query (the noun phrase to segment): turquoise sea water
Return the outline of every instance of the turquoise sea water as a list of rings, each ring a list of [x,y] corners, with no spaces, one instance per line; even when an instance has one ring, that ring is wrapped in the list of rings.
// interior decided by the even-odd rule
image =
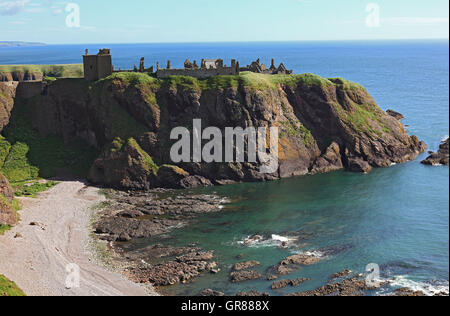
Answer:
[[[367,175],[339,172],[323,175],[301,177],[268,183],[244,184],[196,190],[203,193],[215,193],[231,200],[221,213],[200,216],[194,223],[173,233],[170,243],[183,245],[196,242],[204,249],[214,249],[222,269],[219,275],[205,275],[192,284],[175,286],[169,289],[172,294],[197,294],[201,289],[212,288],[234,294],[239,290],[255,289],[277,295],[312,289],[324,284],[331,274],[349,268],[357,272],[364,272],[366,265],[372,263],[380,264],[382,276],[396,279],[397,286],[415,287],[427,290],[448,288],[449,272],[449,167],[429,167],[419,164],[425,153],[415,161],[385,169],[378,169]],[[343,77],[364,85],[383,109],[392,108],[404,114],[408,131],[426,142],[433,151],[437,149],[441,140],[449,134],[449,41],[403,41],[399,42],[339,42],[220,44],[189,44],[103,45],[111,48],[116,67],[130,68],[144,55],[148,65],[157,60],[164,64],[166,59],[171,59],[174,66],[181,66],[186,58],[195,59],[221,57],[225,59],[237,58],[243,65],[259,57],[268,64],[273,57],[298,73],[311,72],[327,77]],[[270,292],[270,282],[262,280],[235,285],[228,282],[229,267],[238,261],[235,256],[244,254],[243,260],[258,260],[263,265],[256,269],[262,272],[290,254],[300,251],[313,251],[331,246],[342,250],[331,254],[318,264],[303,268],[288,278],[304,277],[313,279],[300,287]],[[85,47],[80,45],[0,49],[0,64],[35,63],[78,63]],[[302,236],[301,248],[279,249],[275,242],[270,241],[250,247],[238,242],[256,234],[269,238],[273,235],[288,236]],[[156,241],[142,240],[135,246],[142,247]],[[91,50],[101,47],[90,45]]]

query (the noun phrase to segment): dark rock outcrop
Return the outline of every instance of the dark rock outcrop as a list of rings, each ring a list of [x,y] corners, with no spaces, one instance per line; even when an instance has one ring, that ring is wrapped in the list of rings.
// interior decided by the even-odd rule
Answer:
[[[314,163],[311,172],[312,174],[321,173],[325,173],[345,169],[343,164],[339,146],[336,142],[333,142],[327,149],[324,154],[317,159]]]
[[[209,267],[208,260],[210,260],[214,257],[212,252],[201,252],[199,253],[194,253],[185,255],[176,259],[176,260],[163,263],[148,267],[142,267],[131,277],[136,281],[140,283],[150,283],[156,286],[164,286],[173,285],[179,283],[185,283],[198,276],[203,272],[207,271]]]
[[[300,279],[290,280],[283,280],[277,281],[272,284],[272,288],[273,290],[277,289],[281,289],[290,286],[294,286],[292,287],[298,286],[310,280],[311,279],[302,278],[298,278]]]
[[[346,279],[338,283],[328,284],[317,289],[309,291],[296,293],[289,296],[364,296],[365,291],[369,291],[377,289],[383,285],[375,287],[368,285],[365,280],[360,277],[355,277],[348,279]]]
[[[125,192],[117,192],[112,193],[109,207],[105,210],[103,215],[96,224],[95,233],[99,235],[101,239],[112,241],[126,241],[137,238],[145,238],[154,237],[169,232],[176,227],[180,227],[198,214],[216,212],[220,211],[220,198],[212,195],[190,195],[180,194],[175,198],[170,197],[166,198],[160,198],[158,192],[151,191],[147,192],[123,193]]]
[[[341,272],[336,273],[330,276],[330,278],[331,280],[343,278],[347,277],[352,274],[352,271],[347,269],[348,270],[345,270]]]
[[[395,290],[393,296],[402,297],[422,297],[426,296],[424,292],[420,291],[415,291],[408,288],[402,288]]]
[[[230,276],[230,279],[232,283],[239,283],[252,280],[262,279],[263,277],[261,273],[251,270],[246,270],[244,271],[232,272]]]
[[[391,109],[390,109],[386,111],[386,113],[398,120],[403,120],[405,118],[402,114]]]
[[[11,112],[13,108],[15,102],[17,83],[11,83],[0,83],[0,132],[8,125],[11,117]]]
[[[247,269],[253,268],[260,265],[261,264],[257,261],[247,261],[249,262],[244,262],[238,263],[233,266],[233,270],[236,271],[248,270]]]
[[[449,165],[449,152],[450,146],[449,141],[450,143],[450,138],[447,138],[440,146],[440,147],[437,153],[431,153],[431,154],[426,160],[422,161],[422,164],[435,166],[438,165]]]
[[[208,297],[222,297],[226,295],[223,292],[217,291],[210,289],[204,289],[199,295],[199,296]]]
[[[2,195],[8,201],[11,203],[13,201],[14,197],[14,191],[11,186],[9,182],[6,177],[2,174],[0,172],[0,195]]]

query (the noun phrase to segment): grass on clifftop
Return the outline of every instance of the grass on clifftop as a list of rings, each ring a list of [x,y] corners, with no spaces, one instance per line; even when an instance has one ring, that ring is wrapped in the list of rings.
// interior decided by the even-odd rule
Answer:
[[[242,72],[238,75],[233,75],[217,76],[205,79],[200,79],[188,76],[177,75],[162,79],[157,79],[146,73],[120,72],[122,73],[116,73],[104,80],[110,80],[119,79],[128,84],[135,85],[147,85],[151,84],[157,86],[168,86],[174,88],[182,88],[191,89],[196,91],[207,90],[214,90],[230,88],[236,88],[241,86],[257,90],[272,89],[277,89],[279,85],[294,86],[301,84],[312,86],[326,87],[336,85],[343,85],[348,88],[362,87],[343,79],[327,79],[314,74],[306,73],[307,74],[279,75],[273,75],[261,74],[250,72]]]
[[[0,297],[3,296],[26,296],[26,294],[13,282],[8,279],[4,276],[0,274]]]
[[[41,73],[44,77],[69,78],[76,78],[83,77],[84,72],[82,64],[67,64],[65,65],[0,65],[0,73],[12,73],[16,72],[25,73]]]

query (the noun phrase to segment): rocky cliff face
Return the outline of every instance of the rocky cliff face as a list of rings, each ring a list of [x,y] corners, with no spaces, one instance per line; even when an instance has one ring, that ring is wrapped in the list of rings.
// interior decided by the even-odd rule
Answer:
[[[15,225],[18,219],[17,214],[14,210],[11,204],[14,198],[14,193],[7,179],[0,173],[0,225]]]
[[[11,83],[1,83],[0,86],[0,131],[2,131],[4,127],[8,125],[11,114],[12,109],[13,109],[16,92],[17,87],[18,83],[9,82]]]
[[[380,109],[364,88],[356,84],[340,79],[325,79],[314,75],[276,76],[271,77],[252,74],[214,78],[200,81],[192,78],[178,77],[162,80],[155,79],[143,74],[116,74],[109,78],[95,83],[71,79],[59,80],[49,85],[44,95],[35,98],[31,111],[34,127],[43,136],[58,135],[68,141],[78,137],[103,151],[102,155],[94,162],[89,176],[91,181],[116,187],[143,189],[157,186],[180,187],[248,181],[260,181],[344,169],[366,173],[374,167],[384,167],[414,159],[427,147],[414,136],[409,136],[400,122]],[[176,141],[170,141],[170,133],[173,128],[183,126],[192,130],[192,120],[201,118],[203,127],[248,127],[277,126],[280,130],[280,163],[277,172],[270,174],[259,174],[259,165],[248,163],[181,163],[174,167],[169,155],[171,146]]]

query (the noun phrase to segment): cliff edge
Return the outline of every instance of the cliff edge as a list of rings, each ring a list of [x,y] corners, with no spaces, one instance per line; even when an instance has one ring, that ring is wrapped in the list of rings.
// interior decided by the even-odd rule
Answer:
[[[343,169],[360,172],[369,172],[374,167],[387,167],[413,159],[426,150],[426,145],[414,136],[409,136],[400,122],[380,109],[374,100],[362,86],[339,78],[327,79],[311,74],[293,75],[263,75],[252,73],[242,73],[236,76],[221,76],[200,80],[190,77],[175,76],[167,79],[157,79],[141,73],[117,73],[97,82],[88,82],[82,79],[61,79],[50,83],[42,94],[27,100],[16,97],[10,125],[14,125],[15,118],[27,119],[40,138],[58,137],[66,145],[80,138],[85,145],[96,150],[95,159],[85,160],[84,165],[90,181],[118,188],[133,189],[146,189],[159,186],[177,188],[238,182],[271,180],[294,176],[327,172]],[[170,141],[170,133],[173,128],[181,126],[192,128],[193,119],[201,119],[204,127],[214,126],[222,130],[226,127],[277,126],[280,131],[279,154],[279,168],[274,174],[261,174],[257,164],[247,163],[182,163],[174,165],[170,158],[170,149],[175,141]],[[14,137],[14,130],[9,125],[3,133],[12,141]],[[0,108],[7,108],[5,99],[0,97]],[[78,152],[76,159],[83,159],[84,152]]]

